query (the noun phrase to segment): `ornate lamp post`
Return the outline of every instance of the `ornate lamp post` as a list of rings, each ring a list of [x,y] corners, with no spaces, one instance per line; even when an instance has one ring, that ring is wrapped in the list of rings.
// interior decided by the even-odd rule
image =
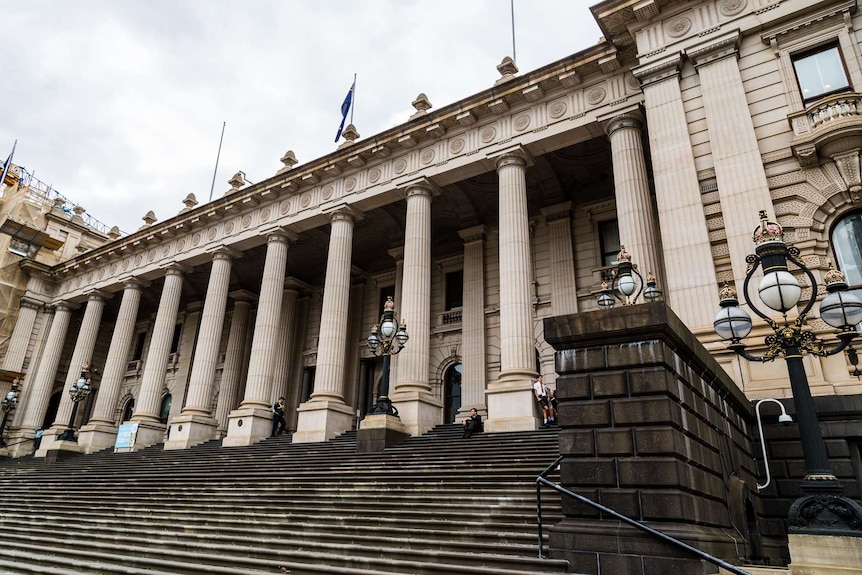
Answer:
[[[19,381],[16,377],[12,382],[11,389],[0,403],[0,409],[2,409],[3,414],[2,421],[0,421],[0,448],[5,448],[7,445],[3,437],[3,435],[9,414],[16,408],[18,401]]]
[[[602,288],[598,298],[598,305],[604,309],[612,309],[615,304],[615,298],[625,306],[634,305],[642,293],[645,300],[649,302],[660,301],[663,293],[656,287],[656,278],[651,272],[647,274],[646,282],[637,269],[637,264],[633,264],[631,260],[632,256],[621,246],[616,265],[612,271],[611,282],[603,281],[601,286]],[[614,287],[621,293],[622,297],[615,292]]]
[[[810,269],[800,261],[798,248],[786,246],[780,224],[768,221],[766,211],[760,211],[761,224],[754,231],[755,254],[747,256],[748,267],[743,286],[743,298],[754,313],[765,321],[775,333],[765,338],[767,349],[761,356],[750,355],[741,341],[751,332],[752,321],[748,313],[739,307],[735,291],[726,285],[721,291],[721,308],[714,321],[715,331],[724,339],[730,341],[729,348],[749,361],[768,362],[783,354],[787,364],[807,473],[801,483],[803,495],[792,504],[789,514],[790,533],[862,536],[862,506],[843,495],[843,487],[831,471],[802,359],[803,351],[819,356],[835,355],[846,349],[858,334],[854,326],[862,320],[862,301],[848,290],[843,274],[835,269],[827,273],[825,278],[828,294],[820,304],[821,320],[840,331],[836,334],[839,342],[830,349],[810,331],[803,331],[807,317],[818,297],[816,279]],[[788,320],[787,312],[795,308],[801,297],[801,288],[795,277],[788,271],[788,260],[805,273],[812,288],[811,296],[795,320]],[[765,274],[758,287],[760,301],[767,307],[784,315],[783,321],[779,323],[755,306],[749,295],[750,280],[760,266]]]
[[[380,320],[380,324],[374,326],[367,340],[368,344],[375,356],[383,356],[383,372],[379,385],[377,403],[369,414],[386,414],[398,416],[397,409],[393,407],[388,397],[389,389],[389,379],[391,356],[400,352],[404,347],[408,339],[406,322],[402,319],[399,326],[395,316],[395,305],[392,297],[388,297],[384,305],[383,313]]]
[[[89,395],[91,391],[90,380],[90,368],[88,363],[84,363],[81,368],[80,376],[72,385],[69,389],[69,394],[72,401],[73,405],[67,429],[58,437],[58,441],[68,441],[77,442],[77,438],[73,429],[79,403]]]

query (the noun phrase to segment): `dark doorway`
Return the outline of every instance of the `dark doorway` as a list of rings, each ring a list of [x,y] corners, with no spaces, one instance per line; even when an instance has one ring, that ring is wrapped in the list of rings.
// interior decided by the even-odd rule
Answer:
[[[458,363],[449,367],[446,371],[444,376],[445,404],[444,421],[447,423],[452,423],[456,421],[457,414],[462,405],[461,394],[462,364]]]

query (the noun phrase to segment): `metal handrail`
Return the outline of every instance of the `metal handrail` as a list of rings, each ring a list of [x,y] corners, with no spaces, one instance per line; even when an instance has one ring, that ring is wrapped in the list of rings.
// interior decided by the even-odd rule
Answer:
[[[559,464],[564,457],[560,456],[554,463],[543,471],[536,479],[537,488],[537,520],[539,535],[539,558],[544,560],[542,538],[543,540],[541,512],[541,485],[545,485],[562,494],[570,496],[578,501],[613,517],[629,525],[656,537],[666,542],[688,551],[709,562],[726,570],[735,575],[752,575],[740,568],[646,525],[619,513],[603,505],[584,497],[548,480],[545,476]]]

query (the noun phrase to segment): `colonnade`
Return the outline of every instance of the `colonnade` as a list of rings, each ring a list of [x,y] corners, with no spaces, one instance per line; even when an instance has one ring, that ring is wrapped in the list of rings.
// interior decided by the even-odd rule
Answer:
[[[166,371],[185,277],[191,270],[179,261],[164,267],[164,279],[131,423],[137,423],[136,449],[162,441],[168,431],[167,449],[182,449],[224,434],[223,446],[249,445],[269,435],[271,427],[270,401],[286,392],[286,355],[291,348],[298,290],[286,286],[288,252],[296,234],[286,228],[272,228],[267,233],[266,254],[259,295],[229,290],[232,264],[240,254],[227,244],[210,251],[212,263],[182,412],[166,424],[159,420]],[[530,385],[535,376],[537,335],[533,296],[533,252],[528,209],[526,172],[533,159],[525,148],[515,146],[490,156],[499,178],[500,378],[486,383],[489,357],[485,317],[486,267],[484,257],[488,232],[483,225],[462,229],[464,292],[461,349],[463,376],[461,415],[474,407],[487,412],[487,431],[533,429],[536,424]],[[423,177],[401,185],[407,209],[403,249],[395,253],[399,315],[409,323],[410,343],[398,357],[390,398],[399,411],[404,428],[411,434],[421,434],[442,421],[442,398],[434,396],[429,376],[431,337],[432,204],[440,189]],[[345,397],[347,367],[351,360],[348,318],[354,228],[363,214],[345,203],[329,210],[330,233],[317,352],[315,387],[309,399],[298,407],[294,442],[323,441],[351,428],[355,408]],[[657,273],[661,272],[655,217],[650,199],[641,134],[641,116],[629,111],[606,122],[612,149],[620,225],[632,238],[625,241],[640,250],[637,257]],[[80,429],[80,448],[89,452],[112,445],[117,431],[114,417],[145,282],[132,276],[124,281],[118,314],[92,418]],[[53,306],[53,319],[37,370],[29,377],[32,390],[16,428],[25,437],[41,424],[54,383],[72,312],[71,305],[61,302]],[[555,263],[551,286],[557,312],[577,312],[570,204],[550,207],[545,214],[554,229],[548,245]],[[91,359],[107,294],[95,291],[89,294],[66,378],[67,387],[78,377],[80,364]],[[40,454],[61,446],[56,438],[65,427],[71,404],[64,390],[56,421],[44,435]],[[232,298],[233,309],[216,408],[214,383],[226,312]],[[246,381],[241,382],[244,342],[255,301],[256,311]],[[16,331],[22,338],[35,321],[36,307],[23,304]],[[21,362],[22,346],[16,343],[6,358],[7,364]]]

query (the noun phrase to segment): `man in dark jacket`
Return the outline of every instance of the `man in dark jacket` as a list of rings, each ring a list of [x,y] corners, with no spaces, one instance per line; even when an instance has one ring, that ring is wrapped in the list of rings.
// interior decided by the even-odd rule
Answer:
[[[482,420],[476,409],[472,408],[470,417],[464,420],[464,427],[463,438],[469,438],[472,433],[481,431],[482,427]]]
[[[279,435],[284,432],[286,425],[286,421],[284,417],[285,413],[285,397],[279,397],[278,401],[272,406],[273,416],[273,423],[271,436]]]

